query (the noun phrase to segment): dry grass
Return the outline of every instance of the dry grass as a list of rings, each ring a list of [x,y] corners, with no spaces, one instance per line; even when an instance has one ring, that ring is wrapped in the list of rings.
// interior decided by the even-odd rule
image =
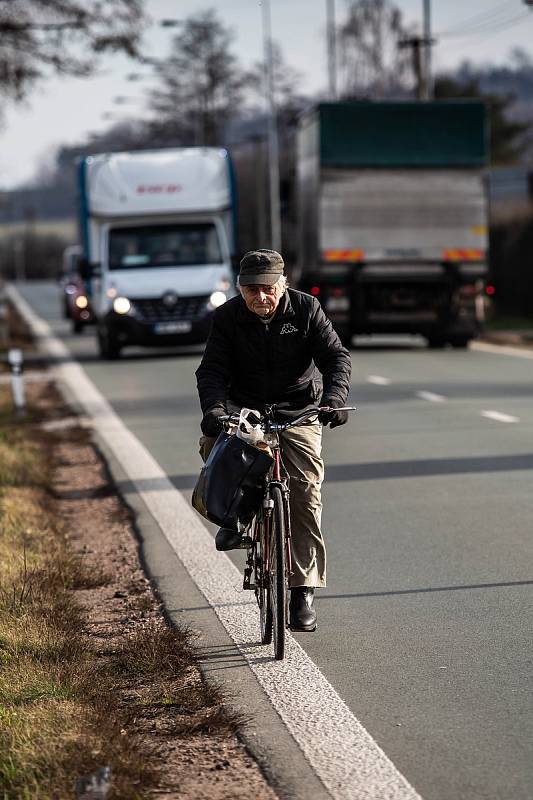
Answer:
[[[76,779],[109,765],[112,769],[112,788],[108,797],[135,800],[158,784],[157,747],[146,733],[146,726],[159,713],[166,714],[162,734],[173,737],[235,733],[243,720],[225,709],[223,694],[215,687],[198,682],[194,638],[189,630],[167,627],[161,618],[142,621],[131,633],[111,642],[108,650],[97,649],[87,631],[84,613],[74,599],[74,589],[106,585],[111,578],[102,570],[87,570],[82,559],[70,551],[57,510],[57,499],[52,486],[54,437],[39,430],[31,414],[14,426],[5,392],[0,386],[0,416],[7,424],[0,429],[0,799],[62,800],[73,797]]]
[[[105,577],[84,574],[80,560],[69,552],[60,525],[55,517],[48,482],[50,474],[50,456],[45,437],[33,435],[31,422],[3,430],[0,445],[0,794],[4,798],[72,798],[76,777],[92,772],[103,764],[113,766],[113,797],[139,798],[139,786],[153,783],[155,775],[145,765],[145,754],[136,744],[135,737],[122,735],[123,724],[114,699],[115,678],[104,663],[100,665],[84,634],[84,618],[70,591],[73,587],[93,585]]]
[[[54,516],[48,484],[50,473],[50,455],[42,436],[35,436],[30,422],[3,431],[0,446],[0,663],[0,794],[3,798],[69,798],[73,796],[75,778],[94,770],[104,763],[113,765],[115,797],[138,798],[140,785],[153,781],[153,775],[145,768],[133,741],[122,736],[119,718],[112,715],[112,681],[96,660],[85,639],[83,614],[74,601],[70,590],[74,585],[88,583],[78,560],[69,553],[61,528]]]
[[[9,342],[5,344],[5,349],[12,348],[19,348],[26,349],[30,347],[32,343],[32,339],[30,331],[26,323],[15,311],[10,302],[7,303],[7,326]]]

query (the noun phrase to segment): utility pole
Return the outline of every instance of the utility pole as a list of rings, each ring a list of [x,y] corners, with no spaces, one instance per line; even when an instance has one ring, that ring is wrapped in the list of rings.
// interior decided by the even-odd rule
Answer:
[[[418,100],[423,100],[427,99],[427,91],[424,70],[422,64],[421,52],[424,39],[419,36],[413,36],[402,40],[398,43],[398,47],[402,49],[407,48],[411,48],[413,61],[413,72],[415,77],[416,89],[416,95]]]
[[[431,47],[436,43],[435,39],[431,37],[431,11],[430,4],[431,0],[423,0],[423,36],[414,36],[401,40],[398,44],[399,48],[404,48],[408,47],[412,49],[413,63],[413,70],[416,83],[417,99],[425,101],[429,100],[433,98],[433,84],[431,64]]]
[[[329,76],[329,99],[334,102],[337,98],[337,64],[336,41],[335,3],[335,0],[326,0],[327,32],[328,78]]]
[[[18,282],[23,282],[26,278],[26,249],[25,232],[24,232],[16,238],[13,243],[14,263],[15,280]]]
[[[261,0],[264,56],[264,75],[265,93],[268,109],[268,156],[269,178],[270,214],[270,239],[271,249],[281,251],[281,233],[279,183],[279,151],[274,90],[272,43],[271,30],[270,0]]]
[[[431,0],[423,0],[423,25],[424,55],[424,72],[425,76],[424,83],[424,100],[429,100],[433,98],[432,58],[431,48],[433,43],[431,36]]]
[[[433,96],[432,88],[430,88],[430,77],[427,72],[428,64],[429,52],[431,45],[435,43],[435,39],[429,39],[419,36],[414,36],[402,40],[397,44],[401,48],[411,48],[413,59],[413,70],[415,78],[417,99],[424,101],[428,100]]]

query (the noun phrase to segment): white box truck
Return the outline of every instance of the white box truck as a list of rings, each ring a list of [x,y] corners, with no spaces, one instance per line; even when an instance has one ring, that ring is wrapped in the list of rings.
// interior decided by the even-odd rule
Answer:
[[[204,342],[208,333],[212,311],[234,293],[232,263],[234,248],[234,197],[231,165],[228,152],[217,148],[181,148],[92,155],[81,160],[79,174],[81,239],[83,243],[85,275],[96,319],[100,354],[104,358],[118,358],[123,347],[130,345],[157,346]]]

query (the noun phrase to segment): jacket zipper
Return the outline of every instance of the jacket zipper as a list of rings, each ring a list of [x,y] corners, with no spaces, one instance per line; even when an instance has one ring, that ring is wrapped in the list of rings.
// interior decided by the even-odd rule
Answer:
[[[270,361],[269,330],[269,323],[264,324],[265,332],[265,361],[264,378],[263,399],[266,403],[267,390],[268,386],[268,376],[270,368]]]

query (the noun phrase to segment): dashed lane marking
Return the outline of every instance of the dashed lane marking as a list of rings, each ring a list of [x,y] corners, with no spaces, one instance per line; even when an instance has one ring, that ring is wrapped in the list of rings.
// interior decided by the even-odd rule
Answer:
[[[9,294],[41,342],[42,349],[59,362],[54,369],[59,381],[67,385],[69,391],[93,421],[93,426],[112,451],[181,561],[241,652],[283,722],[305,755],[309,763],[334,800],[421,800],[420,796],[394,765],[346,705],[296,640],[289,636],[286,659],[280,662],[273,660],[271,647],[257,646],[259,627],[258,611],[255,601],[243,602],[242,576],[226,555],[215,551],[212,537],[184,497],[174,486],[150,453],[127,428],[61,341],[54,337],[48,324],[37,316],[14,288],[10,287]]]
[[[497,421],[505,423],[516,423],[520,422],[520,418],[510,415],[496,411],[490,410],[484,410],[480,412],[483,417]]]
[[[416,391],[416,396],[421,399],[431,402],[445,402],[446,398],[442,395],[427,391]]]
[[[391,380],[385,377],[376,375],[367,375],[367,382],[378,385],[389,385],[393,382]]]

